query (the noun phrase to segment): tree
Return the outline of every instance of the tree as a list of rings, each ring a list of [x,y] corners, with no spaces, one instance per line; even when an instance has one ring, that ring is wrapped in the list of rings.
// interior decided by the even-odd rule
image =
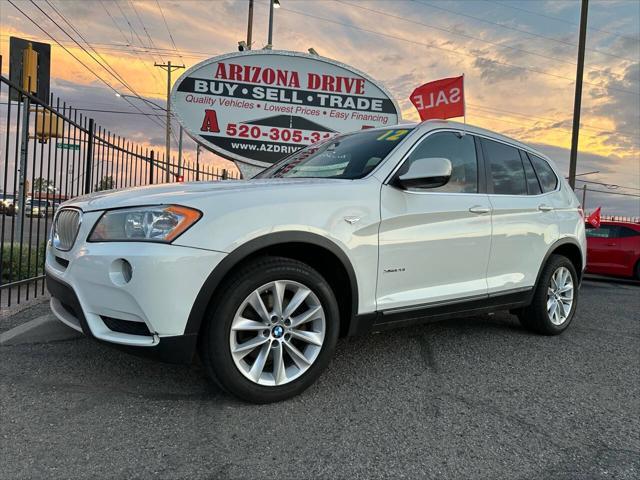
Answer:
[[[41,177],[39,177],[34,180],[34,192],[55,192],[56,190],[53,180],[48,180]]]
[[[113,176],[103,176],[101,180],[97,183],[95,187],[95,191],[100,191],[113,189],[114,187],[114,181]]]

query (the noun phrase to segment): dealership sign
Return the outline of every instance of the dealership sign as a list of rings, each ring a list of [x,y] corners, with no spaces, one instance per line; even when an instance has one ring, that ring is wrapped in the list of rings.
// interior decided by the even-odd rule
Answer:
[[[260,50],[227,54],[206,60],[188,69],[173,86],[171,97],[172,107],[180,122],[190,136],[219,155],[232,160],[259,167],[266,167],[305,146],[340,133],[399,123],[400,117],[398,106],[384,87],[365,74],[345,65],[321,57],[294,52]]]

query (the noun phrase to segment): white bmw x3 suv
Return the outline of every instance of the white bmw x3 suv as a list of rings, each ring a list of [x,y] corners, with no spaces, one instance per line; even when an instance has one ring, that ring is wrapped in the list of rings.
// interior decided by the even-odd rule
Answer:
[[[585,230],[580,205],[572,190],[546,156],[519,142],[482,129],[442,120],[344,134],[301,150],[251,180],[161,185],[92,194],[66,202],[56,214],[46,258],[46,272],[52,310],[62,322],[100,341],[172,362],[191,362],[197,350],[209,375],[225,390],[250,402],[268,402],[286,399],[306,389],[327,366],[339,336],[360,334],[429,320],[501,310],[514,312],[525,327],[543,334],[559,334],[572,322],[585,263]]]

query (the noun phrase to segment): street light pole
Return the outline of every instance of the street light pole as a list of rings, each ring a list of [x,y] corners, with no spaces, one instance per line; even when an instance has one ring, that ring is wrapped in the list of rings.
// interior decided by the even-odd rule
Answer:
[[[268,42],[265,48],[271,50],[273,46],[273,24],[274,8],[279,8],[280,5],[278,0],[270,0],[269,24],[268,37]]]
[[[166,111],[166,108],[165,108],[158,104],[143,97],[139,96],[130,95],[128,94],[116,93],[116,96],[122,98],[130,98],[144,101],[150,105],[155,109],[160,109],[158,110]]]
[[[253,14],[254,0],[249,0],[248,20],[247,33],[247,49],[251,51],[252,45],[252,36],[253,18]]]
[[[583,78],[586,40],[587,19],[588,7],[588,0],[582,0],[578,52],[575,92],[573,122],[569,172],[569,183],[572,189],[575,189],[575,180],[576,172],[580,121],[581,105]]]

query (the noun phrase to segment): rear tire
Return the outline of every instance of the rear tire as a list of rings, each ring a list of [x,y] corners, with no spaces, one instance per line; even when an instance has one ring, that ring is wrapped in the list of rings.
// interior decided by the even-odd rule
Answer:
[[[263,257],[243,266],[223,284],[213,300],[201,333],[200,352],[203,365],[211,378],[225,390],[243,400],[254,403],[269,403],[283,400],[301,393],[317,379],[329,362],[335,348],[339,331],[339,312],[334,293],[324,278],[316,271],[302,262],[282,257]]]
[[[549,258],[542,271],[530,305],[519,310],[517,314],[520,321],[523,326],[535,332],[546,335],[556,335],[562,333],[570,324],[574,316],[578,299],[578,280],[575,268],[569,259],[561,255],[554,254]]]
[[[640,281],[640,261],[639,259],[637,263],[636,263],[634,271],[636,280]]]

